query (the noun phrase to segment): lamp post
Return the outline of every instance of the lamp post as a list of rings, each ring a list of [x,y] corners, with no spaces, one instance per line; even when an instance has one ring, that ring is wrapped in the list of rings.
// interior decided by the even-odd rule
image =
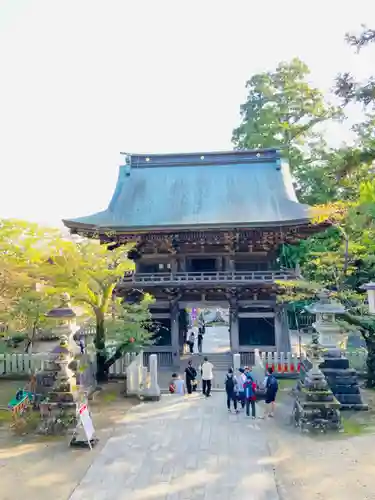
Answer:
[[[375,282],[370,282],[366,284],[365,284],[360,287],[363,290],[367,291],[368,304],[369,308],[369,312],[372,316],[373,315],[375,314]]]

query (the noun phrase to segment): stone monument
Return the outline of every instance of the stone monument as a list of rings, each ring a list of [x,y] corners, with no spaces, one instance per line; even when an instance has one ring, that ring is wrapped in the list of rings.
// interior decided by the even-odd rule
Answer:
[[[76,425],[76,410],[77,388],[75,374],[72,368],[74,360],[73,356],[69,349],[68,339],[67,336],[62,336],[60,340],[60,344],[52,350],[49,361],[45,365],[43,371],[36,376],[45,377],[52,385],[42,398],[39,405],[42,422],[38,431],[45,434],[64,434],[74,429]]]
[[[322,361],[322,347],[319,343],[319,334],[314,331],[308,354],[310,367],[305,374],[304,379],[299,381],[295,393],[295,400],[292,417],[295,425],[304,431],[317,430],[324,432],[328,430],[339,430],[341,426],[340,407],[340,402],[337,400],[329,387],[324,375],[319,367]]]
[[[319,336],[320,345],[322,346],[323,361],[320,368],[325,376],[330,387],[335,396],[341,404],[341,410],[351,409],[362,410],[367,410],[368,406],[363,403],[358,382],[358,377],[355,369],[350,368],[348,359],[344,356],[342,351],[346,346],[348,336],[342,329],[336,320],[336,314],[343,314],[346,308],[340,303],[330,299],[329,292],[323,290],[318,295],[318,301],[305,309],[310,313],[316,315],[316,322],[312,325]],[[307,367],[309,363],[307,360]]]
[[[61,293],[59,306],[49,311],[45,316],[57,320],[57,324],[52,333],[60,339],[59,345],[53,348],[48,358],[43,364],[43,369],[36,373],[36,392],[41,398],[39,404],[42,421],[39,430],[42,434],[63,434],[75,427],[76,423],[76,405],[77,393],[76,372],[78,364],[74,357],[80,349],[73,340],[73,336],[76,330],[76,313],[71,309],[69,293]]]

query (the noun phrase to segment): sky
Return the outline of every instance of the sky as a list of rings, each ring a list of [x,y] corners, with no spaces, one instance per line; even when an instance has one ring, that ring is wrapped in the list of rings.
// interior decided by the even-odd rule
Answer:
[[[21,218],[51,225],[61,225],[61,219],[87,215],[106,208],[114,189],[121,160],[120,152],[141,153],[186,152],[231,149],[231,133],[239,122],[239,107],[246,97],[245,83],[254,73],[273,69],[281,61],[287,61],[296,55],[311,67],[311,82],[328,92],[338,71],[351,71],[361,79],[371,74],[373,58],[368,50],[358,55],[343,42],[346,31],[358,31],[363,23],[375,27],[375,0],[355,0],[348,9],[338,0],[307,2],[291,0],[266,0],[262,3],[249,0],[171,0],[0,0],[0,217]],[[340,142],[347,137],[344,130],[331,129],[332,141]]]

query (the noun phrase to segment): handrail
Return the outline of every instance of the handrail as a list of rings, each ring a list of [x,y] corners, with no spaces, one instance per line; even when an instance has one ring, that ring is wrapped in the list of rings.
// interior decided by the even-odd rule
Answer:
[[[273,282],[276,280],[290,280],[296,277],[294,272],[280,271],[214,271],[210,272],[201,272],[151,273],[135,273],[130,276],[126,276],[120,281],[123,283],[148,283],[152,282],[157,283],[176,283],[193,282],[197,283],[202,282],[251,282]]]

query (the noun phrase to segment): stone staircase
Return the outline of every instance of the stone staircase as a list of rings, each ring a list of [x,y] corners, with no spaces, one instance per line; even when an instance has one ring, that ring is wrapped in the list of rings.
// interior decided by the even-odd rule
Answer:
[[[188,354],[181,357],[179,372],[181,374],[183,374],[187,365],[189,360],[192,360],[193,366],[197,369],[198,373],[198,379],[200,380],[200,375],[199,370],[200,366],[203,361],[204,357],[207,357],[210,362],[214,365],[214,371],[213,390],[224,390],[224,385],[225,375],[227,372],[229,367],[233,367],[233,354],[229,353],[208,353],[196,354],[192,355]]]

